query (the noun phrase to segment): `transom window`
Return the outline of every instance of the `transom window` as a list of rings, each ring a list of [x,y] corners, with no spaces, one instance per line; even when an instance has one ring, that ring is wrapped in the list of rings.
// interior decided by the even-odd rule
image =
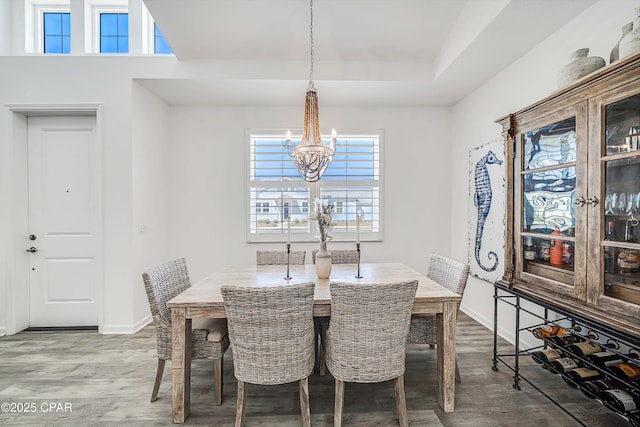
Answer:
[[[166,39],[158,27],[156,23],[154,23],[154,53],[159,54],[172,54],[173,52]]]
[[[317,197],[334,204],[333,227],[331,234],[335,241],[353,241],[356,237],[357,219],[360,215],[360,236],[362,240],[382,240],[380,208],[382,196],[380,134],[352,135],[341,135],[337,137],[336,151],[330,164],[321,180],[315,183],[306,182],[300,176],[292,159],[287,153],[285,133],[255,132],[249,136],[249,180],[248,241],[282,241],[286,240],[287,224],[291,223],[291,241],[313,241],[318,232],[316,222],[309,220],[311,202]],[[299,136],[292,136],[292,144],[298,144]],[[268,212],[263,208],[268,205]]]
[[[70,54],[70,12],[43,12],[43,52],[45,53]]]
[[[100,15],[99,23],[100,21],[99,35],[100,53],[128,53],[129,48],[128,43],[128,13],[106,13],[102,12]]]

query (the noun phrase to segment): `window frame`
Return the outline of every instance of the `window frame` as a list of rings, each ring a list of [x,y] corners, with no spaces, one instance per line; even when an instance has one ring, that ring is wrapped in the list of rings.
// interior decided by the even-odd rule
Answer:
[[[102,13],[129,14],[128,6],[125,6],[116,4],[112,5],[98,4],[94,4],[91,8],[91,52],[101,55],[126,55],[130,54],[131,46],[131,35],[129,30],[127,34],[128,42],[128,52],[118,53],[102,53],[100,50],[100,16]]]
[[[142,36],[143,34],[142,46],[142,50],[143,54],[164,56],[171,55],[176,56],[171,47],[171,53],[156,53],[155,38],[155,31],[156,23],[151,14],[143,3]],[[166,38],[163,33],[163,37]]]
[[[71,10],[70,1],[60,0],[51,1],[41,0],[30,0],[25,3],[25,7],[32,9],[32,14],[26,13],[27,17],[31,16],[32,21],[27,19],[25,23],[25,29],[31,28],[32,40],[26,39],[25,52],[32,53],[45,54],[44,49],[44,13],[69,13],[71,16]],[[49,53],[46,55],[69,55],[71,53]],[[24,33],[28,34],[29,30]]]
[[[305,209],[305,203],[300,204],[300,208],[303,213],[310,214],[313,206],[314,197],[320,197],[322,189],[353,187],[370,187],[376,189],[378,206],[377,210],[378,224],[378,231],[366,231],[361,228],[360,233],[360,241],[383,241],[385,225],[384,210],[384,131],[380,129],[374,131],[360,132],[345,132],[338,135],[338,141],[345,138],[374,137],[378,138],[378,180],[327,180],[322,178],[316,182],[312,183],[301,180],[289,181],[292,188],[306,188],[309,192],[309,199]],[[271,232],[252,232],[251,222],[252,214],[256,214],[256,207],[251,205],[252,188],[269,188],[286,186],[285,181],[251,181],[251,160],[252,138],[256,137],[281,138],[285,142],[286,129],[267,129],[247,129],[245,133],[245,180],[244,215],[247,243],[287,242],[287,227],[283,223],[278,229]],[[310,227],[308,232],[292,231],[290,235],[291,242],[318,242],[317,221],[310,221]],[[356,236],[355,225],[352,231],[341,231],[334,229],[331,234],[334,242],[356,242]],[[295,134],[299,135],[303,132],[299,130],[291,130]],[[323,135],[323,139],[329,141],[330,135]],[[327,167],[331,169],[331,164]]]

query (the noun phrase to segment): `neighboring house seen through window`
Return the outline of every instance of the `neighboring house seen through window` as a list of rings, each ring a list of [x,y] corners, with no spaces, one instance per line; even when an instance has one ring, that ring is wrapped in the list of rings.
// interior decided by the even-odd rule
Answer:
[[[380,134],[356,135],[340,135],[337,139],[336,151],[322,179],[315,183],[306,182],[300,176],[292,159],[288,154],[284,134],[256,133],[250,135],[249,166],[249,192],[248,241],[285,241],[287,231],[287,222],[291,222],[291,239],[299,241],[314,241],[317,234],[317,222],[309,220],[311,202],[317,197],[334,204],[333,221],[335,225],[330,233],[336,241],[355,241],[358,214],[361,219],[360,230],[362,240],[382,240],[381,204],[382,194]],[[293,136],[292,144],[297,144],[300,137]]]

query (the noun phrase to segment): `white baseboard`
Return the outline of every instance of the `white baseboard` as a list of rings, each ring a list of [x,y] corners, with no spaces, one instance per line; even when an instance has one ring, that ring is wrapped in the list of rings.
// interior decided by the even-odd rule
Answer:
[[[149,314],[135,324],[131,325],[104,325],[100,332],[100,333],[105,334],[134,334],[147,325],[152,321],[152,316]]]
[[[483,315],[466,306],[461,305],[460,310],[493,332],[493,318],[490,319]],[[520,349],[526,349],[541,345],[540,342],[534,338],[532,334],[528,333],[521,333],[520,338]],[[498,336],[504,339],[511,344],[514,344],[515,340],[515,330],[502,327],[500,324],[500,319],[498,319]]]
[[[143,320],[138,321],[134,327],[134,333],[137,332],[146,326],[153,321],[152,315],[150,314],[149,314],[142,319]]]

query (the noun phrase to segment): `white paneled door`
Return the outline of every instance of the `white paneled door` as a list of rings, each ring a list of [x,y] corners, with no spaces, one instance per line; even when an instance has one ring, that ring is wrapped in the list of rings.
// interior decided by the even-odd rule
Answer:
[[[30,326],[94,326],[98,325],[99,253],[99,217],[97,160],[95,131],[96,125],[95,116],[29,117],[28,122],[29,225],[29,232],[25,244],[30,260]]]

